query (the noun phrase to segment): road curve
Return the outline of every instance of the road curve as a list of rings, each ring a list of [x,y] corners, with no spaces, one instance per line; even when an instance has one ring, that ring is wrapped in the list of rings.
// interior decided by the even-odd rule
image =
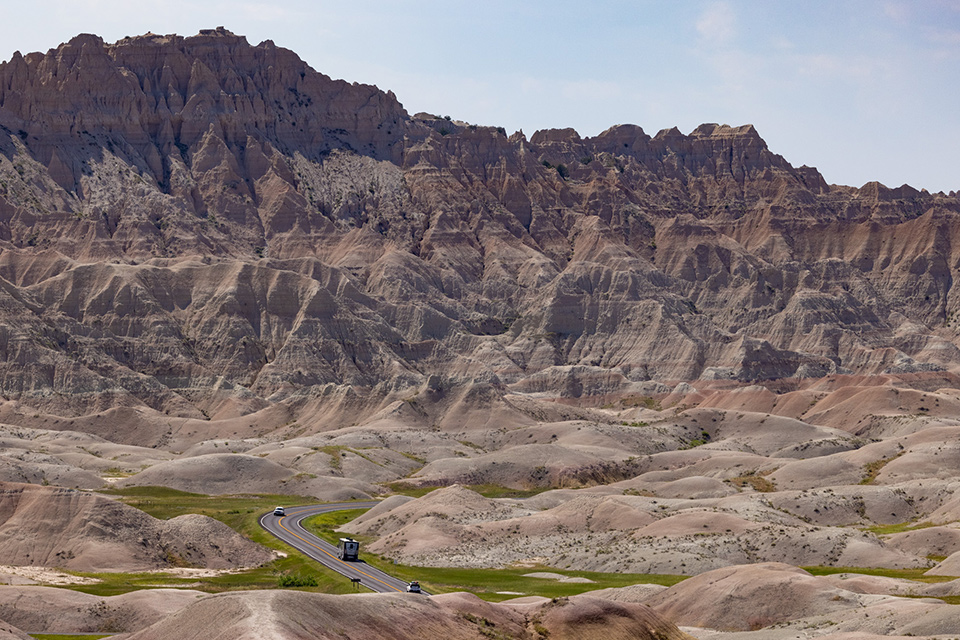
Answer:
[[[361,560],[347,562],[337,558],[337,547],[319,538],[306,530],[301,524],[304,519],[319,514],[342,510],[369,509],[379,503],[374,501],[358,502],[348,502],[312,505],[296,507],[288,507],[284,516],[274,516],[272,511],[260,517],[260,525],[270,533],[318,562],[351,579],[359,579],[361,585],[379,593],[405,592],[407,583],[370,566]]]

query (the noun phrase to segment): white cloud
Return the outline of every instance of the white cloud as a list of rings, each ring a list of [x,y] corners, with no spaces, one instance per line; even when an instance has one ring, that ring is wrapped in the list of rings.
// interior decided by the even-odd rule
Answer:
[[[701,14],[696,23],[696,30],[704,42],[715,46],[723,46],[732,42],[736,35],[736,17],[730,4],[725,1],[711,3]]]

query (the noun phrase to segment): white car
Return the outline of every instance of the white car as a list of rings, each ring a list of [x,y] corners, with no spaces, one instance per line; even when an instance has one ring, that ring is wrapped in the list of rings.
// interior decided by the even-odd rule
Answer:
[[[285,515],[285,511],[284,507],[280,506],[278,506],[274,509],[273,514],[276,516],[283,516]]]
[[[412,581],[406,586],[406,591],[412,593],[421,593],[421,589],[420,585],[418,581]]]

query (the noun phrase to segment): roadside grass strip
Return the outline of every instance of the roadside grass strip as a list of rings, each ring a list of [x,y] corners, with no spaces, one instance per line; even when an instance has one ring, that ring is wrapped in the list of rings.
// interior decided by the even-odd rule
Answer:
[[[581,571],[572,571],[542,566],[531,566],[496,569],[418,567],[394,563],[390,560],[365,551],[361,545],[361,557],[368,564],[405,581],[419,581],[424,588],[432,593],[444,593],[460,591],[469,591],[488,601],[499,601],[523,595],[537,595],[551,598],[575,595],[591,590],[645,583],[671,586],[688,577],[679,575],[608,573]],[[302,524],[309,531],[318,537],[334,544],[343,534],[335,530],[361,514],[366,510],[359,509],[320,514],[304,520]],[[524,576],[531,573],[546,571],[569,577],[588,578],[592,583],[567,582]],[[351,535],[362,543],[370,541],[362,536]]]

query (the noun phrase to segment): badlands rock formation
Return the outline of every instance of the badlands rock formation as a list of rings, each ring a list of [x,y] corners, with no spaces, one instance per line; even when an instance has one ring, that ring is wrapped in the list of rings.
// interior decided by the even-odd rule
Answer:
[[[115,501],[75,490],[31,485],[3,484],[0,488],[0,556],[6,564],[57,567],[81,571],[133,571],[185,565],[220,569],[261,565],[273,558],[272,552],[244,538],[222,523],[206,516],[190,514],[164,521],[155,519],[139,510]]]
[[[31,586],[27,587],[0,587],[0,618],[19,629],[42,630],[52,634],[89,633],[113,633],[138,631],[167,617],[207,595],[201,592],[185,589],[155,589],[136,591],[116,596],[102,597],[69,590],[46,587]]]
[[[465,423],[470,407],[496,404],[507,390],[579,399],[643,392],[647,381],[810,379],[837,373],[878,374],[953,370],[960,363],[951,272],[960,261],[955,242],[957,197],[871,183],[859,189],[828,185],[813,167],[796,168],[770,150],[752,126],[703,125],[686,136],[673,128],[651,137],[635,126],[618,125],[590,139],[569,130],[540,131],[531,136],[420,114],[410,117],[392,93],[327,78],[269,40],[256,46],[222,28],[191,37],[144,35],[109,44],[85,34],[45,53],[16,54],[0,66],[0,291],[3,311],[0,393],[9,404],[69,417],[125,407],[201,421],[269,411],[253,430],[269,430],[296,419],[310,430],[371,416],[394,400],[416,396],[427,421]]]
[[[130,636],[131,640],[164,640],[170,638],[234,638],[241,640],[269,637],[284,638],[363,639],[381,637],[416,640],[424,638],[448,638],[452,640],[472,640],[485,637],[533,640],[544,637],[615,640],[690,640],[688,636],[642,604],[624,604],[581,596],[533,605],[513,607],[488,603],[468,594],[451,594],[427,598],[410,594],[329,596],[293,592],[249,592],[220,595],[205,598],[170,617]]]
[[[89,490],[160,485],[198,493],[282,493],[332,501],[394,494],[343,529],[365,537],[365,548],[411,564],[471,567],[544,564],[558,569],[693,575],[670,589],[641,585],[553,602],[533,598],[495,606],[468,596],[333,596],[283,592],[138,596],[98,601],[22,586],[0,587],[0,632],[101,630],[99,613],[125,612],[123,631],[140,638],[321,636],[336,627],[340,637],[479,637],[683,637],[668,619],[702,638],[784,638],[960,635],[952,598],[960,597],[960,479],[960,327],[952,275],[960,266],[960,200],[947,194],[870,183],[859,188],[831,185],[812,167],[795,167],[769,149],[754,127],[705,124],[687,134],[620,125],[587,139],[570,129],[518,133],[405,110],[390,91],[329,79],[269,40],[256,46],[220,27],[189,37],[149,34],[110,43],[91,35],[0,63],[0,483],[0,564],[129,571],[177,562],[214,567],[258,564],[270,554],[215,522],[195,515],[160,521]],[[903,571],[898,578],[861,575],[862,567]],[[815,565],[843,568],[840,576],[812,576]]]

